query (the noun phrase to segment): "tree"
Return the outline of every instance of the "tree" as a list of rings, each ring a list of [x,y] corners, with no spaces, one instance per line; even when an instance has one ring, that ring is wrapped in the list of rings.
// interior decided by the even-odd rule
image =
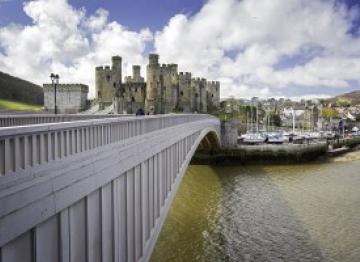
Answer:
[[[332,118],[336,118],[338,117],[338,113],[335,109],[328,107],[324,108],[323,107],[321,114],[322,117],[328,119]]]
[[[360,122],[360,114],[357,114],[356,117],[356,121],[359,122]]]
[[[347,107],[351,106],[351,101],[352,103],[351,99],[345,98],[346,97],[342,97],[338,98],[336,102],[337,106],[343,107]]]
[[[281,119],[280,115],[276,114],[271,114],[271,122],[274,126],[279,127],[281,127]]]

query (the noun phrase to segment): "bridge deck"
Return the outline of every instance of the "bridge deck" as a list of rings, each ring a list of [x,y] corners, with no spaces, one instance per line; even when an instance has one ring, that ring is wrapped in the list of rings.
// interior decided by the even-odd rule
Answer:
[[[219,132],[219,120],[207,115],[168,115],[166,116],[136,117],[117,119],[107,119],[4,128],[0,129],[0,224],[0,262],[15,261],[41,261],[108,261],[145,261],[149,259],[167,212],[191,157],[204,136],[211,132],[218,136]]]

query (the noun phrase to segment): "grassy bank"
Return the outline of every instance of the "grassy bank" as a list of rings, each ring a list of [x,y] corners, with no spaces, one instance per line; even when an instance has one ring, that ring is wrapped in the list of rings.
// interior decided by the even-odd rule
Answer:
[[[37,105],[31,105],[19,102],[12,101],[3,99],[0,99],[0,109],[12,110],[17,111],[28,111],[37,112],[41,111],[41,106]]]

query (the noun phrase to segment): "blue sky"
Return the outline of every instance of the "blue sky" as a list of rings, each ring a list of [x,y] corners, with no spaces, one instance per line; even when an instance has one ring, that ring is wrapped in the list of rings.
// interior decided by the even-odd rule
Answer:
[[[140,64],[144,75],[148,52],[156,52],[160,54],[161,63],[178,63],[180,71],[191,71],[194,76],[205,77],[212,80],[220,80],[222,84],[222,97],[275,96],[300,97],[322,97],[360,89],[360,32],[360,0],[242,0],[118,0],[0,0],[0,70],[21,77],[39,84],[46,82],[49,71],[55,71],[62,75],[62,82],[80,82],[88,84],[92,94],[94,89],[93,68],[100,64],[108,64],[112,55],[122,55],[124,62],[124,75],[130,74],[131,64]]]
[[[110,20],[115,20],[133,30],[138,30],[145,27],[148,27],[152,30],[157,30],[162,28],[172,16],[178,13],[193,14],[199,11],[204,4],[204,0],[119,0],[70,0],[69,3],[77,8],[86,8],[88,13],[94,13],[98,8],[103,8],[111,11],[109,16]],[[24,14],[22,8],[24,0],[0,0],[0,11],[1,23],[4,24],[11,22],[19,23],[23,24],[30,23],[31,19]]]

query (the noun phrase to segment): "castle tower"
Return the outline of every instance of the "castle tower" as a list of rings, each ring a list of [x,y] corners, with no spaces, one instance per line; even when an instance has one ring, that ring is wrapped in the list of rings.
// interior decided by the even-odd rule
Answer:
[[[122,84],[122,58],[119,56],[113,56],[112,59],[112,66],[96,67],[95,74],[95,83],[96,97],[99,103],[100,110],[106,107],[106,106],[110,106],[113,102],[113,97],[117,96]]]
[[[144,109],[145,105],[146,84],[143,77],[140,76],[141,68],[139,65],[134,65],[133,68],[133,72],[132,76],[127,76],[125,79],[125,83],[123,84],[124,96],[124,107],[123,109],[125,113],[131,114],[136,113],[139,108]]]
[[[149,57],[149,63],[147,66],[147,86],[146,90],[145,109],[146,112],[150,112],[150,110],[154,110],[154,113],[161,113],[161,107],[159,109],[159,105],[161,106],[162,102],[161,100],[162,96],[162,94],[160,84],[160,73],[159,56],[156,54],[150,54]]]
[[[219,81],[215,81],[215,89],[213,102],[216,109],[219,109],[220,107],[220,83]]]
[[[179,81],[178,74],[178,65],[176,64],[169,64],[167,65],[165,64],[161,66],[161,74],[162,104],[162,109],[163,107],[162,113],[168,113],[172,112],[176,109],[178,100],[178,85]]]
[[[192,78],[191,81],[191,91],[192,95],[191,104],[191,111],[194,112],[200,112],[201,110],[200,106],[201,102],[200,97],[200,78]]]
[[[207,111],[209,112],[213,112],[219,109],[220,105],[220,82],[218,81],[209,81],[206,83],[207,99]]]
[[[205,113],[207,113],[207,91],[206,86],[207,88],[207,80],[204,78],[203,77],[200,81],[200,112]]]
[[[140,74],[141,69],[140,65],[133,65],[133,81],[137,82],[141,82],[141,72]]]
[[[187,72],[186,73],[180,72],[179,75],[179,87],[178,106],[179,110],[185,113],[190,113],[191,111],[191,101],[192,97],[191,86],[191,73]]]
[[[111,71],[112,83],[113,87],[115,90],[116,96],[118,96],[117,92],[118,93],[122,83],[122,58],[119,56],[116,56],[112,57],[112,73]]]
[[[113,56],[112,59],[112,70],[115,71],[120,71],[121,73],[122,69],[122,57],[118,56]]]

